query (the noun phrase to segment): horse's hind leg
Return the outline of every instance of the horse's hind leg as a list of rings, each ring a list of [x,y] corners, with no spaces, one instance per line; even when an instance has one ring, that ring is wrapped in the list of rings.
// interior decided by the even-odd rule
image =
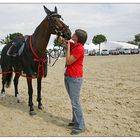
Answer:
[[[42,77],[38,77],[40,78],[37,78],[37,95],[38,107],[41,111],[43,108],[41,101],[41,83]]]
[[[6,79],[6,75],[2,75],[2,88],[1,93],[5,92],[5,87]]]
[[[18,82],[20,75],[18,74],[16,74],[13,81],[14,81],[15,92],[15,96],[17,99],[18,104],[20,101],[20,96],[18,90]]]
[[[5,87],[6,79],[6,75],[2,75],[2,84],[1,97],[4,98],[5,96]]]

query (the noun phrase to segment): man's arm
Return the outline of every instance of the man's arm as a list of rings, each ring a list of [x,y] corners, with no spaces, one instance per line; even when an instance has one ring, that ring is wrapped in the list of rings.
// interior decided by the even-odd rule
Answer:
[[[72,55],[70,55],[70,42],[68,40],[66,51],[66,65],[70,65],[76,61],[78,59],[76,58]]]

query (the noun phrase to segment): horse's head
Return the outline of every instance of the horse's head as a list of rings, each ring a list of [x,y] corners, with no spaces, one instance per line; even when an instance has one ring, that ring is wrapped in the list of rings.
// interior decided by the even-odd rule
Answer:
[[[65,24],[64,23],[61,19],[63,19],[60,17],[62,16],[58,14],[56,6],[54,10],[55,11],[50,11],[49,9],[44,6],[44,9],[47,14],[47,15],[46,19],[48,20],[51,34],[55,34],[59,36],[61,36],[68,40],[72,39],[71,38],[71,32],[68,26]]]

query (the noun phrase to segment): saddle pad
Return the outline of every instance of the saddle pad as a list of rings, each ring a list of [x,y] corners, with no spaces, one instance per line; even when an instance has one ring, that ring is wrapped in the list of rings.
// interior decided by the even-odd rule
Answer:
[[[26,41],[28,37],[26,36],[21,38],[16,38],[11,44],[10,48],[8,49],[7,54],[9,56],[14,56],[12,57],[20,56],[22,53],[24,49],[26,42]]]

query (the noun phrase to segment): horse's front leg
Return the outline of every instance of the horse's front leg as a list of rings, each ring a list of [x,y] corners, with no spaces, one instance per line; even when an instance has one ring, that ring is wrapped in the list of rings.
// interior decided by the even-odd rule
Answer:
[[[16,74],[13,81],[14,81],[15,92],[15,96],[17,99],[18,104],[20,101],[20,96],[18,90],[18,82],[20,75],[18,74]]]
[[[38,107],[41,111],[43,108],[41,101],[42,97],[41,99],[41,83],[42,77],[38,77],[37,80],[37,95]]]
[[[34,110],[32,98],[33,94],[32,81],[32,79],[29,79],[27,78],[28,91],[29,101],[28,99],[28,104],[30,108],[29,113],[31,115],[35,115],[36,114]]]

